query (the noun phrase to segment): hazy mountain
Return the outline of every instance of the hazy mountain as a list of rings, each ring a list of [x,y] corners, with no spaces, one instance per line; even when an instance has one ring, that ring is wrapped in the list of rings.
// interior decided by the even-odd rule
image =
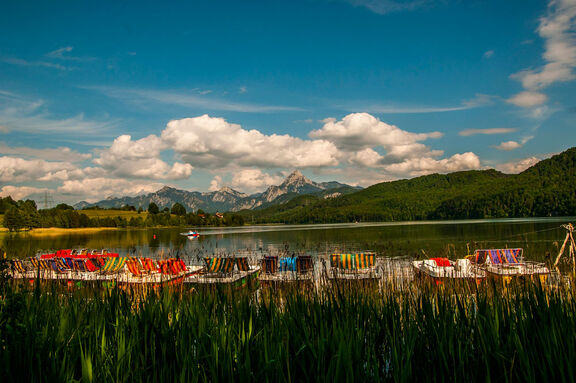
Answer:
[[[295,197],[305,194],[318,194],[328,199],[360,188],[354,187],[336,182],[317,183],[304,176],[299,170],[292,172],[279,186],[272,185],[262,193],[248,195],[227,187],[213,192],[201,192],[181,190],[165,186],[156,192],[132,197],[109,197],[104,200],[91,204],[84,201],[77,203],[74,207],[78,209],[96,206],[103,208],[117,208],[127,205],[145,208],[152,202],[156,203],[162,210],[165,206],[169,208],[176,202],[181,203],[189,211],[195,211],[201,209],[207,212],[226,211],[237,211],[245,209],[252,209],[286,202]]]

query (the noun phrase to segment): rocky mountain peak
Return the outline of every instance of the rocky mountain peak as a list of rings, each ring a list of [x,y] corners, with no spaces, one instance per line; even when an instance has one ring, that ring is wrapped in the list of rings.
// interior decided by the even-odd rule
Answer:
[[[176,190],[176,189],[173,188],[168,186],[165,186],[163,187],[156,192],[157,193],[165,193]]]
[[[280,187],[284,186],[295,185],[312,184],[313,182],[306,177],[298,170],[294,170],[283,182],[280,186]]]
[[[225,186],[218,190],[219,193],[237,194],[239,193],[233,189],[229,187]]]

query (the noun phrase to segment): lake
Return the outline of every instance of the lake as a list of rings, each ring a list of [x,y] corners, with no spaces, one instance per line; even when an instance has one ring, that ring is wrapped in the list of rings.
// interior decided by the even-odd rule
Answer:
[[[6,233],[0,235],[0,247],[7,252],[8,256],[21,258],[31,256],[43,250],[70,248],[107,249],[117,251],[122,255],[135,254],[156,257],[178,254],[182,257],[192,259],[215,253],[224,254],[236,252],[300,253],[325,254],[335,251],[339,252],[365,250],[376,251],[378,255],[388,257],[410,257],[417,258],[443,256],[454,258],[462,257],[474,249],[506,247],[523,247],[526,259],[545,262],[547,257],[555,258],[567,232],[560,224],[574,222],[574,217],[550,218],[437,221],[300,225],[249,226],[226,228],[195,228],[202,236],[191,240],[180,234],[188,229],[182,228],[105,230],[87,234],[70,232],[56,235],[29,233],[10,234]]]

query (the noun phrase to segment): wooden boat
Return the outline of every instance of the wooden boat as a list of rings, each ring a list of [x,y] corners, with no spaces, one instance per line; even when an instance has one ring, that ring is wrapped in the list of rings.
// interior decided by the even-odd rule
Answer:
[[[513,248],[511,249],[484,249],[476,250],[470,258],[471,262],[475,265],[487,272],[489,276],[498,277],[512,277],[533,276],[540,275],[545,276],[549,274],[550,270],[546,267],[544,263],[523,260],[523,248]]]
[[[482,280],[486,277],[486,272],[472,264],[469,259],[459,259],[452,261],[447,258],[432,258],[430,259],[413,261],[412,264],[414,270],[417,276],[431,280],[437,283],[437,284],[448,281],[467,281],[478,282]]]
[[[205,265],[201,270],[184,278],[183,283],[200,286],[201,285],[224,285],[236,288],[240,288],[247,285],[252,281],[257,279],[261,270],[260,266],[249,265],[247,257],[226,257],[217,256],[213,257],[208,257],[204,259]]]

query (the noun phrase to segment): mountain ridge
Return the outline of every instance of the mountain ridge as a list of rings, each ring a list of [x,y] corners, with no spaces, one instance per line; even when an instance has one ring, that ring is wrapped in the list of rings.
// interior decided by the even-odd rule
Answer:
[[[155,192],[133,196],[114,197],[110,196],[103,200],[93,203],[81,201],[74,205],[77,210],[97,206],[103,208],[118,208],[128,205],[145,208],[153,201],[162,209],[166,207],[170,208],[175,203],[180,203],[189,211],[203,210],[208,212],[225,211],[237,211],[247,209],[252,209],[272,204],[277,200],[281,203],[288,202],[280,197],[293,194],[297,195],[322,193],[326,191],[338,189],[340,194],[352,191],[359,188],[334,181],[319,183],[313,181],[304,176],[299,170],[295,170],[287,176],[280,185],[270,185],[264,192],[256,193],[249,195],[225,186],[216,191],[209,192],[189,191],[179,189],[165,185]]]

